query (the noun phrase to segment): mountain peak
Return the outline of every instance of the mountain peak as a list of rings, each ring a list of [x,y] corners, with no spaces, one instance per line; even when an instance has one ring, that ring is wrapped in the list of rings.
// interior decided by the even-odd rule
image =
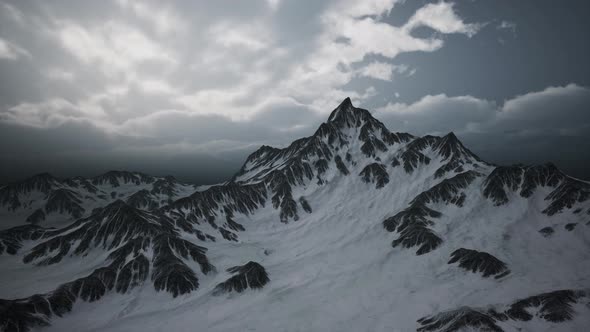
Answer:
[[[56,321],[55,331],[65,326],[84,331],[98,326],[106,330],[159,330],[163,322],[173,330],[201,328],[205,330],[272,330],[286,322],[334,331],[357,314],[359,302],[375,317],[362,317],[347,327],[351,330],[389,330],[391,325],[403,331],[447,332],[467,329],[498,331],[562,329],[590,326],[590,295],[588,274],[590,241],[590,184],[568,177],[551,164],[536,166],[494,166],[478,160],[452,132],[442,136],[417,136],[392,132],[366,109],[354,107],[347,97],[311,136],[301,138],[282,148],[263,146],[249,157],[231,181],[205,188],[184,185],[171,178],[115,170],[91,179],[55,180],[47,175],[0,188],[0,259],[11,264],[0,264],[0,329],[8,331],[37,329]],[[324,315],[318,315],[336,294],[342,305]],[[224,324],[208,321],[208,313],[223,305],[224,312],[216,317]],[[290,284],[289,296],[259,296],[280,290]],[[216,270],[213,260],[222,273],[202,280],[202,276]],[[301,312],[302,305],[306,307],[302,315],[293,320],[292,311]],[[370,280],[359,287],[359,277]],[[133,302],[123,314],[119,308]],[[398,265],[403,273],[390,273]],[[279,310],[259,310],[279,305]],[[235,303],[256,303],[251,307]],[[91,313],[92,324],[85,323]],[[385,292],[396,296],[379,296]]]
[[[348,127],[359,127],[368,122],[375,123],[379,122],[371,114],[368,110],[356,107],[352,104],[351,99],[348,97],[342,101],[339,106],[334,109],[331,113],[327,121],[328,124],[332,124],[339,128]],[[384,125],[381,124],[380,127]]]
[[[448,134],[444,136],[435,144],[435,148],[444,158],[448,158],[452,156],[457,156],[464,155],[472,158],[476,160],[481,160],[475,154],[465,147],[462,143],[453,132],[449,132]]]
[[[454,132],[450,131],[452,132],[450,132],[446,135],[442,138],[444,138],[451,141],[458,141],[458,139]]]
[[[351,112],[356,109],[355,108],[352,103],[350,97],[347,97],[333,110],[328,119],[328,122],[332,122],[336,121],[343,116],[343,114]]]

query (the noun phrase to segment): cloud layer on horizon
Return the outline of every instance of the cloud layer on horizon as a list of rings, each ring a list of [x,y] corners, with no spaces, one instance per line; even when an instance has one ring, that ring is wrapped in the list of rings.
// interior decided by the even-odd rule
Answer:
[[[24,156],[41,160],[67,160],[76,164],[81,159],[107,167],[115,168],[130,164],[134,168],[156,172],[168,162],[176,161],[180,164],[187,160],[209,167],[220,167],[224,170],[223,177],[200,169],[199,179],[206,182],[209,175],[217,180],[222,179],[240,166],[245,156],[263,144],[285,146],[295,139],[312,134],[326,117],[302,107],[290,109],[288,118],[271,109],[249,120],[235,122],[222,116],[210,115],[191,115],[181,112],[154,113],[149,117],[126,123],[129,133],[136,126],[141,128],[147,136],[129,136],[106,132],[87,121],[68,121],[56,127],[38,128],[16,125],[0,124],[0,148],[3,152],[4,165],[14,165]],[[391,103],[372,112],[375,117],[385,123],[390,130],[421,135],[429,134],[440,135],[453,131],[475,152],[495,162],[536,162],[534,152],[545,156],[545,161],[556,159],[562,154],[572,154],[581,151],[590,151],[590,117],[585,106],[590,105],[590,88],[572,84],[561,87],[551,87],[509,99],[501,104],[471,96],[428,95],[412,104]],[[565,140],[580,142],[575,146],[566,146],[560,143]],[[10,140],[18,133],[23,138],[18,141]],[[117,164],[121,160],[125,160],[125,164]],[[185,168],[175,164],[174,168]],[[10,161],[11,155],[18,156]]]
[[[423,4],[404,15],[394,24],[390,18],[405,2],[401,0],[339,0],[315,1],[261,0],[246,4],[229,1],[164,3],[155,1],[115,0],[101,4],[61,1],[51,2],[0,2],[0,71],[4,76],[0,91],[0,180],[44,170],[54,170],[58,173],[93,172],[110,168],[130,168],[154,172],[201,173],[199,180],[207,181],[207,166],[231,172],[246,154],[262,144],[283,146],[294,139],[311,134],[341,100],[350,96],[356,105],[375,109],[375,114],[392,129],[418,134],[455,132],[466,137],[495,137],[498,142],[508,137],[516,142],[542,135],[549,137],[584,137],[588,131],[588,88],[574,84],[553,87],[511,98],[502,103],[468,95],[427,94],[418,100],[403,101],[397,92],[384,89],[382,84],[409,78],[419,69],[398,60],[400,55],[434,54],[446,46],[449,38],[472,39],[486,27],[488,22],[478,22],[462,16],[454,3],[442,1]],[[502,21],[487,30],[517,30],[514,22]]]

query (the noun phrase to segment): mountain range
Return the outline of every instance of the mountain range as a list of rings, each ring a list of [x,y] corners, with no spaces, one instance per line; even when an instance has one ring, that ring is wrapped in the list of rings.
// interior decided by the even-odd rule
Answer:
[[[135,172],[114,171],[92,178],[58,179],[46,173],[0,187],[0,328],[4,331],[195,331],[580,331],[590,329],[590,183],[568,176],[552,164],[496,166],[481,159],[462,144],[453,132],[441,137],[391,132],[366,109],[356,108],[347,97],[312,136],[299,139],[284,148],[262,146],[248,157],[239,171],[227,182],[212,186],[185,185],[172,177],[157,177]]]

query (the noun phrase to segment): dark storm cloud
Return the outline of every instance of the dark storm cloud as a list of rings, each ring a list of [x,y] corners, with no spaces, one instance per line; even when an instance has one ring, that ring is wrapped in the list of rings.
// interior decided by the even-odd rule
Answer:
[[[570,169],[590,164],[590,157],[571,147],[554,154],[557,146],[582,142],[589,122],[587,90],[590,50],[583,37],[588,25],[581,13],[589,6],[583,1],[573,1],[567,9],[546,1],[514,2],[357,0],[306,1],[285,0],[233,1],[187,1],[171,2],[120,0],[97,2],[57,1],[0,1],[0,182],[48,170],[62,176],[89,175],[115,168],[139,170],[156,174],[173,174],[190,181],[215,182],[231,175],[240,165],[244,157],[263,143],[282,146],[297,138],[311,134],[343,98],[350,96],[356,104],[373,110],[394,129],[419,133],[444,133],[454,130],[479,153],[496,161],[509,162],[520,154],[528,162],[542,161],[547,156],[567,162]]]

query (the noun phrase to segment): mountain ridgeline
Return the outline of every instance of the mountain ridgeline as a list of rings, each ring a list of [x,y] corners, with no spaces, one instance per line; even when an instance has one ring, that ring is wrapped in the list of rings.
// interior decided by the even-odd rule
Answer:
[[[551,164],[502,166],[488,164],[465,147],[453,132],[441,137],[391,132],[367,110],[354,107],[347,97],[312,135],[295,141],[285,148],[263,146],[248,157],[242,167],[228,182],[206,188],[185,184],[171,177],[156,177],[136,172],[114,171],[92,178],[58,179],[46,173],[0,187],[0,283],[0,330],[19,331],[50,327],[54,323],[75,316],[78,301],[91,302],[100,307],[103,297],[142,298],[168,293],[171,304],[179,298],[194,304],[193,311],[207,311],[225,296],[229,307],[237,297],[255,297],[257,305],[269,307],[253,315],[276,314],[277,303],[317,305],[340,293],[343,306],[324,322],[312,315],[310,327],[334,328],[344,317],[358,315],[357,299],[373,304],[366,294],[392,294],[388,299],[375,295],[372,319],[403,330],[436,331],[516,331],[539,328],[569,329],[589,323],[590,277],[590,184],[568,176]],[[125,330],[125,325],[117,326],[118,319],[142,314],[141,307],[129,305],[127,314],[106,314],[100,329]],[[37,279],[60,265],[68,268],[50,280],[56,284],[32,287]],[[241,308],[223,319],[230,325],[252,309]],[[216,330],[239,330],[236,326],[192,322]],[[271,330],[262,318],[250,323],[264,330]],[[364,278],[374,281],[364,289],[358,281]],[[187,313],[170,309],[170,318]],[[405,307],[397,297],[409,301]]]

